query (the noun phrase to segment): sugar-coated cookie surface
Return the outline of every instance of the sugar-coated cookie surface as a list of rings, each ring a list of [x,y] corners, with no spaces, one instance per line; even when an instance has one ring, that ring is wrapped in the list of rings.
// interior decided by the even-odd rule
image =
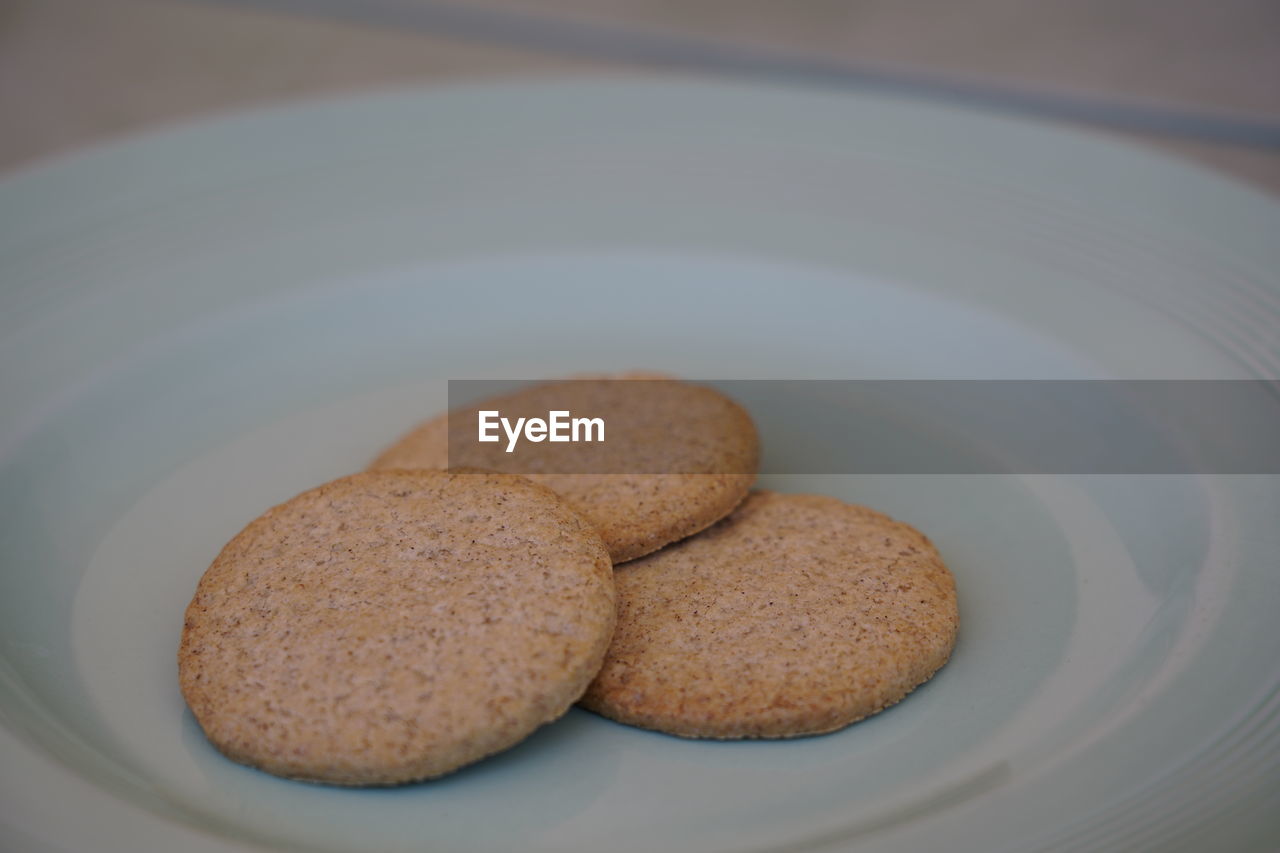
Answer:
[[[954,579],[929,540],[914,529],[877,512],[828,497],[755,492],[727,519],[698,535],[615,570],[619,605],[618,627],[603,666],[580,704],[621,722],[682,736],[714,738],[773,738],[832,732],[901,700],[946,662],[955,642],[958,618]]]
[[[346,785],[386,785],[438,776],[512,745],[570,708],[596,672],[615,626],[615,594],[610,560],[597,532],[546,489],[519,477],[494,472],[387,471],[360,473],[313,489],[267,511],[230,541],[203,575],[187,611],[178,658],[182,695],[212,743],[230,758],[284,777]]]
[[[552,489],[599,530],[615,564],[634,559],[708,527],[732,511],[752,488],[758,463],[759,443],[755,427],[746,411],[718,391],[654,374],[634,373],[611,378],[593,377],[539,385],[428,420],[384,450],[369,468],[445,468],[452,464],[518,472]],[[451,417],[470,426],[478,409],[545,416],[551,408],[603,416],[608,424],[608,441],[599,446],[544,443],[524,446],[518,469],[501,442],[468,448],[462,454],[455,445],[450,459],[449,426]]]

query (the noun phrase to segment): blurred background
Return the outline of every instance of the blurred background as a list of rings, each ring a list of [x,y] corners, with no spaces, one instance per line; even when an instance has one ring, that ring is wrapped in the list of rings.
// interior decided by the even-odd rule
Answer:
[[[500,79],[518,76],[691,73],[753,78],[796,85],[884,91],[987,111],[1020,113],[1122,137],[1191,159],[1273,194],[1280,193],[1280,2],[1276,0],[699,0],[43,0],[0,0],[0,174],[90,144],[183,119],[297,98],[399,86]]]

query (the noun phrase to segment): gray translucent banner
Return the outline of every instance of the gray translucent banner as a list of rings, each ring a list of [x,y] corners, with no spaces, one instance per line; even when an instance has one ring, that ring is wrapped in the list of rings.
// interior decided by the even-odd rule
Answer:
[[[743,406],[756,425],[762,449],[761,474],[1280,474],[1280,382],[1257,380],[702,380],[692,383],[717,390]],[[750,473],[745,471],[701,467],[697,454],[663,452],[683,442],[701,442],[704,450],[722,439],[714,418],[691,429],[679,424],[681,410],[664,411],[660,400],[678,397],[686,383],[663,380],[578,380],[547,384],[508,380],[450,380],[449,465],[467,465],[519,472],[534,470],[589,474]],[[480,411],[501,413],[485,416],[491,440],[481,443]],[[603,420],[603,441],[587,430]],[[522,416],[535,430],[512,429]],[[546,422],[545,438],[539,440],[536,419]]]

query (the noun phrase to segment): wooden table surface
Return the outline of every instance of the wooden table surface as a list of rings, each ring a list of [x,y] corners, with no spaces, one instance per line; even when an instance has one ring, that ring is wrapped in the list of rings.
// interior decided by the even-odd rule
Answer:
[[[309,96],[394,86],[552,74],[659,73],[673,64],[700,64],[699,45],[709,45],[707,54],[747,68],[780,56],[792,66],[851,70],[839,83],[856,88],[863,80],[926,82],[929,96],[947,99],[949,86],[976,109],[1001,108],[982,103],[984,91],[1011,93],[1054,120],[1124,136],[1201,163],[1272,193],[1280,193],[1280,3],[1275,0],[850,0],[454,0],[31,0],[0,0],[0,173],[87,145],[191,117]],[[1064,101],[1084,108],[1067,118],[1053,114]],[[1210,140],[1223,122],[1235,131]],[[1120,114],[1120,125],[1094,117]]]

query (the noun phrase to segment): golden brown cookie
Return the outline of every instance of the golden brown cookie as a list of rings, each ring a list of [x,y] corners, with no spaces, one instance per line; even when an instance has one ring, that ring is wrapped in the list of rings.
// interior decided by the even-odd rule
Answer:
[[[633,559],[706,528],[732,511],[746,495],[755,479],[759,453],[758,435],[748,413],[718,391],[649,374],[629,374],[613,379],[593,378],[547,383],[498,397],[422,423],[378,456],[369,468],[441,468],[462,465],[517,472],[548,486],[598,528],[616,564]],[[468,437],[480,409],[500,411],[505,416],[545,416],[553,408],[602,417],[607,426],[605,443],[524,443],[516,454],[505,453],[506,442],[458,444],[450,448],[450,422],[464,424]]]
[[[619,605],[618,627],[603,666],[580,704],[620,722],[687,737],[728,738],[778,738],[829,732],[871,715],[900,700],[947,662],[957,634],[958,616],[953,577],[928,539],[914,529],[877,512],[828,497],[755,492],[728,518],[701,534],[615,570]]]
[[[182,693],[210,741],[231,759],[289,778],[348,785],[384,785],[435,777],[510,746],[569,709],[597,671],[615,624],[615,599],[611,563],[597,532],[546,489],[517,476],[487,472],[390,471],[360,473],[318,487],[269,510],[231,540],[202,577],[186,613],[178,660]]]

